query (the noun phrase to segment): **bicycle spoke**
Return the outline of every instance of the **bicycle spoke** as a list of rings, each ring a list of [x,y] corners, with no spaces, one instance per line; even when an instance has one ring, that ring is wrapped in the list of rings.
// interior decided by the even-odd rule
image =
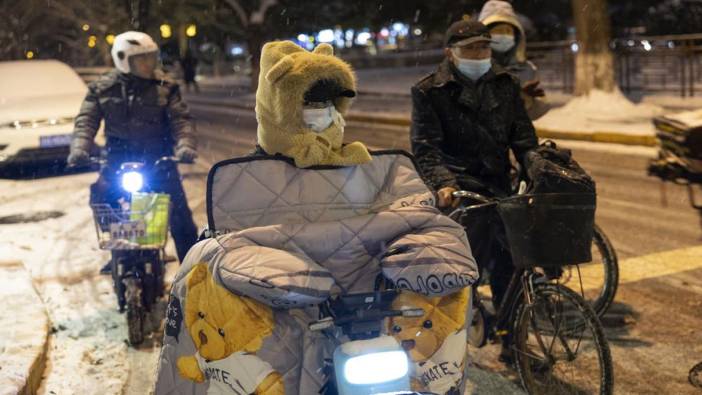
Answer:
[[[596,330],[597,325],[592,311],[587,308],[582,297],[573,291],[553,284],[539,286],[531,305],[524,305],[519,313],[518,325],[515,329],[515,357],[520,376],[528,392],[532,394],[608,394],[611,387],[611,358],[600,328]],[[578,333],[569,329],[573,320],[581,322]]]

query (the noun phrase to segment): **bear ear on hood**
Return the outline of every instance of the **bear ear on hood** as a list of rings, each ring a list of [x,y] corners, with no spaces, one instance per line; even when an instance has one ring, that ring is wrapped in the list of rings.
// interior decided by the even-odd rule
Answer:
[[[293,59],[290,55],[286,55],[275,64],[268,72],[265,77],[269,83],[274,84],[278,80],[285,74],[293,67],[295,63]]]
[[[334,49],[333,51],[333,47],[329,44],[327,43],[323,43],[314,48],[313,53],[323,55],[333,55]]]
[[[203,282],[207,279],[208,273],[208,266],[204,262],[199,264],[195,265],[188,275],[187,283],[187,287],[191,288],[198,284]]]

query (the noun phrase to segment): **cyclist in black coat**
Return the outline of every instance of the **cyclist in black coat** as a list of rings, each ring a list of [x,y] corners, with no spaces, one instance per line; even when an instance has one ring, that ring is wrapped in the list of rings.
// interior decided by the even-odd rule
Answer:
[[[181,182],[177,166],[171,162],[152,169],[148,167],[161,157],[174,155],[183,162],[191,162],[197,157],[195,131],[187,106],[181,97],[178,85],[164,77],[157,68],[158,47],[149,35],[139,32],[127,32],[116,36],[112,51],[116,69],[105,74],[89,86],[89,90],[76,119],[68,162],[70,166],[87,163],[94,138],[103,119],[106,139],[107,162],[102,168],[97,182],[91,186],[90,202],[115,204],[121,195],[116,177],[116,173],[122,163],[132,161],[145,163],[150,172],[148,181],[151,190],[170,194],[173,213],[170,218],[171,232],[175,241],[178,257],[182,261],[189,249],[197,240],[197,233]],[[103,273],[109,269],[108,265],[102,269]]]
[[[508,73],[491,65],[490,32],[482,23],[475,21],[458,21],[447,30],[445,45],[446,58],[439,66],[437,71],[417,83],[412,89],[412,103],[411,147],[426,182],[437,191],[440,207],[447,207],[458,203],[450,194],[457,190],[464,189],[490,196],[508,196],[511,192],[510,163],[510,149],[520,163],[527,151],[537,146],[537,137],[520,96],[521,89],[517,80]],[[480,267],[490,268],[490,280],[494,302],[497,306],[501,301],[513,271],[510,254],[505,242],[503,225],[492,209],[484,213],[476,213],[464,219],[472,250]]]

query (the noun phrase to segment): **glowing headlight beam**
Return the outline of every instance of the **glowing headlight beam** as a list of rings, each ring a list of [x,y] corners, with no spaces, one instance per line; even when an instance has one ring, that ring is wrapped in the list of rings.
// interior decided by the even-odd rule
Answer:
[[[344,377],[349,383],[357,385],[364,385],[381,383],[396,380],[406,375],[409,370],[409,366],[407,356],[404,351],[388,351],[362,355],[350,358],[344,365]]]
[[[143,177],[141,173],[133,171],[129,171],[122,175],[122,185],[123,189],[131,193],[139,191],[143,186]]]

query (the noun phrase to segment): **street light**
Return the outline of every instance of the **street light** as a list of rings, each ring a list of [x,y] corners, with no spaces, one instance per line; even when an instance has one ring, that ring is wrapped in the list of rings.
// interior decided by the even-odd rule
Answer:
[[[197,28],[195,24],[192,24],[188,25],[185,32],[186,32],[186,36],[191,38],[196,36],[197,32]]]
[[[165,39],[170,38],[172,35],[172,30],[170,25],[166,24],[162,24],[160,27],[160,29],[161,37]]]

